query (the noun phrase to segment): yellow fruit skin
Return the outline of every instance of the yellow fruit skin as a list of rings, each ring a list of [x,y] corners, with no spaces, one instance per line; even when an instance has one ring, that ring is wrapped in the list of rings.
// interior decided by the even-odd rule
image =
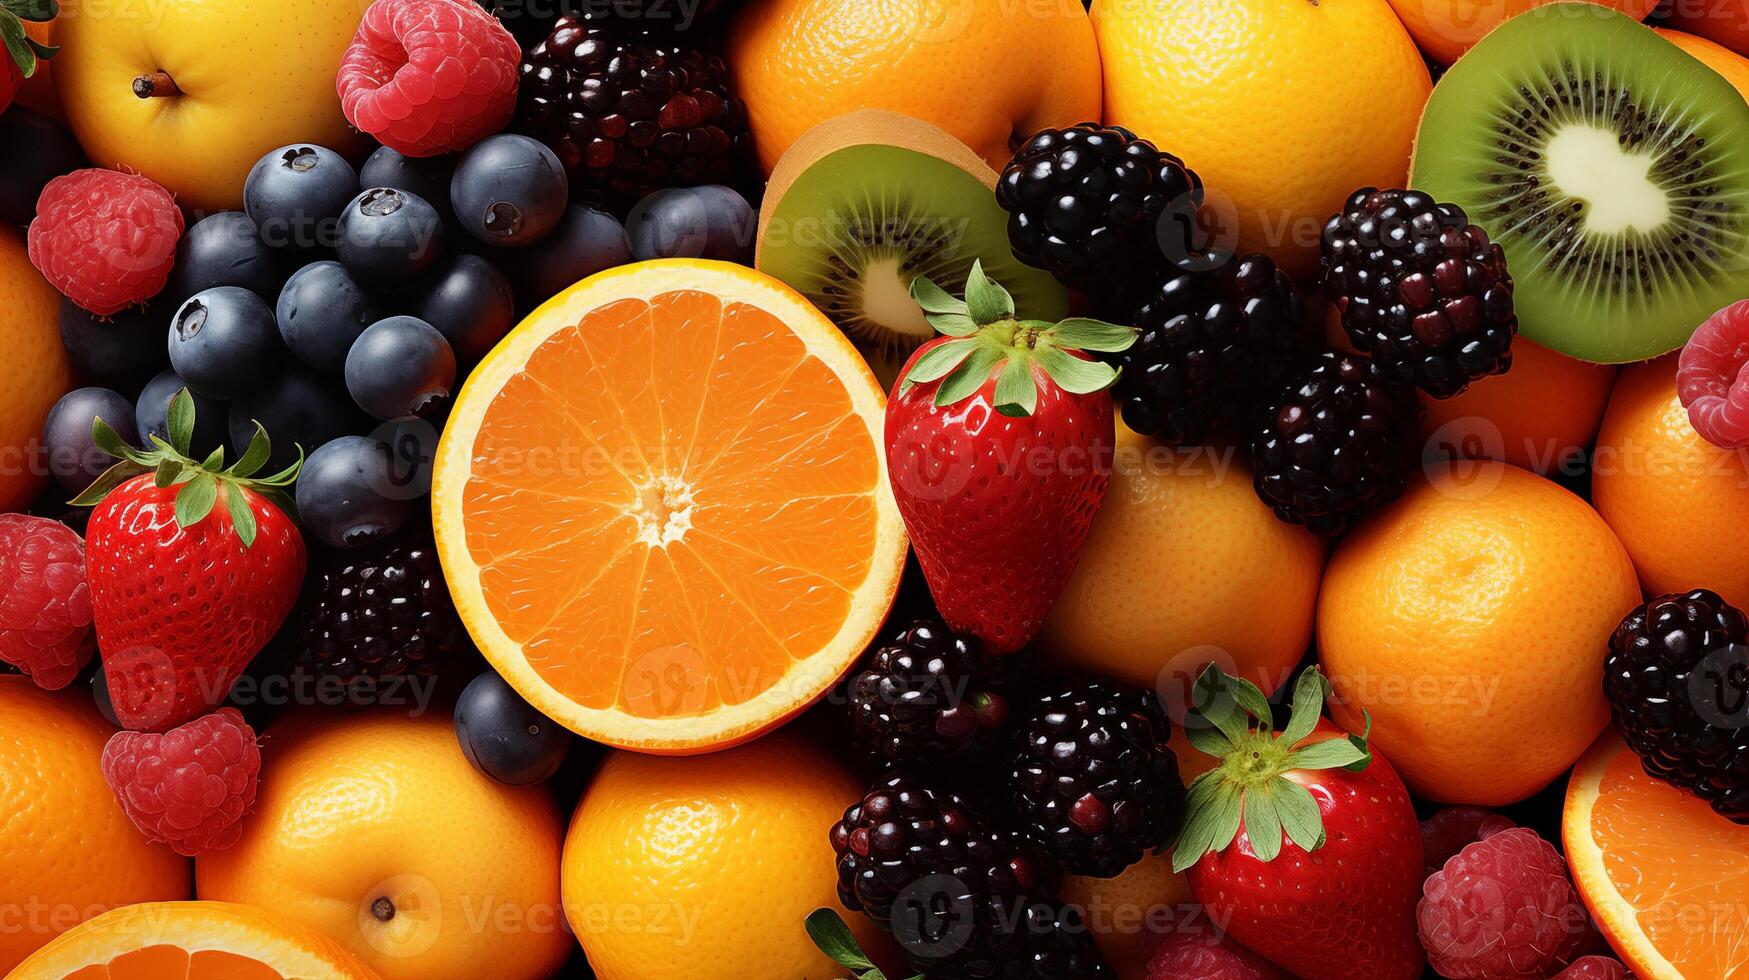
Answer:
[[[1492,806],[1521,801],[1560,775],[1584,752],[1607,721],[1600,644],[1640,598],[1631,561],[1613,532],[1583,500],[1552,482],[1505,463],[1477,469],[1474,482],[1417,481],[1400,500],[1363,523],[1337,546],[1325,574],[1318,615],[1319,658],[1335,689],[1331,714],[1341,726],[1359,732],[1370,721],[1374,741],[1416,794],[1434,801]]]
[[[1323,542],[1303,528],[1279,521],[1257,497],[1242,453],[1232,448],[1212,447],[1180,451],[1153,443],[1120,425],[1113,479],[1070,583],[1042,629],[1041,648],[1071,667],[1113,675],[1146,688],[1181,696],[1211,660],[1272,692],[1283,685],[1307,650],[1325,554]]]
[[[71,0],[62,4],[56,39],[64,47],[55,60],[54,77],[71,126],[91,160],[103,166],[137,171],[167,187],[184,205],[204,212],[240,208],[245,177],[260,155],[295,140],[326,146],[344,154],[362,148],[363,140],[341,114],[335,79],[341,57],[369,0],[156,0],[149,2]],[[168,72],[182,92],[179,97],[140,99],[131,91],[134,78],[157,71]]]
[[[20,675],[0,676],[0,976],[8,973],[34,951],[67,930],[111,908],[145,902],[181,900],[189,896],[189,863],[166,847],[148,842],[129,822],[100,772],[99,757],[112,732],[82,690],[44,692]]]
[[[561,816],[545,787],[504,787],[473,769],[459,749],[447,711],[410,719],[404,711],[341,716],[310,711],[267,729],[259,798],[238,845],[196,860],[197,892],[204,899],[268,906],[333,938],[388,980],[542,980],[559,967],[572,947],[560,904],[558,870],[562,836]],[[378,897],[388,897],[397,909],[390,922],[378,921],[371,908]]]
[[[1106,122],[1127,127],[1181,158],[1206,182],[1205,213],[1228,237],[1236,229],[1240,251],[1264,251],[1292,274],[1305,280],[1316,272],[1321,227],[1356,188],[1404,186],[1412,143],[1431,84],[1426,64],[1385,0],[1098,0],[1091,9],[1103,63]]]
[[[792,728],[713,756],[663,758],[620,751],[607,758],[575,812],[565,844],[563,872],[566,915],[601,980],[643,980],[684,977],[688,980],[815,980],[839,975],[840,969],[814,947],[803,927],[805,916],[822,906],[837,909],[872,954],[887,949],[865,916],[844,911],[836,900],[835,858],[826,833],[863,791],[855,778],[837,761]]]
[[[1144,936],[1168,930],[1177,925],[1188,927],[1201,921],[1202,912],[1185,876],[1171,872],[1171,855],[1170,851],[1148,855],[1110,880],[1070,874],[1064,876],[1060,894],[1065,905],[1079,910],[1107,960],[1121,978],[1145,978],[1147,959]]]
[[[0,311],[0,361],[15,368],[0,395],[0,512],[24,511],[46,482],[47,472],[40,441],[43,424],[54,403],[73,386],[73,372],[59,338],[58,319],[61,297],[29,262],[23,235],[8,229],[0,229]]]

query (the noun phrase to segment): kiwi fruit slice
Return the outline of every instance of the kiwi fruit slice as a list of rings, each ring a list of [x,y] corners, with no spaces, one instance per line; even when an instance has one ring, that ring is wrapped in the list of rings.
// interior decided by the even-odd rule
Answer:
[[[934,125],[889,111],[861,110],[830,119],[804,134],[776,163],[765,194],[756,244],[755,267],[795,288],[832,319],[861,350],[878,377],[889,387],[910,353],[935,334],[909,293],[911,281],[922,275],[958,296],[975,260],[1013,295],[1019,316],[1054,321],[1067,313],[1068,293],[1047,273],[1022,264],[1011,252],[1006,231],[1007,215],[993,197],[997,174],[970,148]]]
[[[1558,3],[1534,9],[1501,25],[1463,56],[1438,83],[1424,112],[1411,167],[1411,186],[1458,206],[1503,246],[1513,278],[1521,332],[1532,340],[1586,361],[1617,363],[1652,358],[1678,347],[1712,312],[1749,295],[1749,104],[1721,76],[1635,20],[1591,3]]]

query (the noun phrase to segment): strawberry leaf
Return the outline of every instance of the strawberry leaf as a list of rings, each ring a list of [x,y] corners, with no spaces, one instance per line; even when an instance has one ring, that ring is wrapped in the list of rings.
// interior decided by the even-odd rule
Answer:
[[[1288,755],[1288,763],[1291,768],[1303,770],[1319,770],[1345,768],[1367,758],[1368,753],[1345,738],[1332,738],[1297,749]]]
[[[1033,413],[1037,404],[1037,386],[1028,360],[1020,357],[1013,357],[1008,360],[999,377],[994,392],[995,406],[998,412],[1011,417],[1027,417]]]
[[[186,483],[177,494],[175,501],[175,515],[178,526],[185,528],[198,524],[210,514],[216,502],[217,494],[217,481],[212,475],[203,473]]]
[[[1049,335],[1052,345],[1063,349],[1102,352],[1120,352],[1126,350],[1134,344],[1139,334],[1138,329],[1132,326],[1123,326],[1088,318],[1070,318],[1059,322],[1052,327]]]
[[[284,469],[267,477],[249,479],[249,484],[254,487],[261,488],[277,488],[288,487],[295,482],[305,460],[305,455],[301,445],[293,444],[297,451],[297,459]]]
[[[1211,663],[1199,677],[1193,689],[1193,706],[1203,719],[1221,731],[1232,745],[1239,745],[1250,733],[1250,728],[1232,695],[1227,676]]]
[[[59,6],[57,0],[0,0],[0,7],[23,20],[35,22],[46,22],[54,19],[59,14]]]
[[[1288,726],[1284,728],[1280,737],[1280,744],[1290,748],[1311,734],[1319,719],[1327,694],[1328,682],[1315,667],[1307,667],[1296,683]]]
[[[1215,817],[1213,810],[1215,795],[1223,787],[1219,770],[1208,770],[1193,780],[1187,794],[1185,823],[1174,846],[1173,869],[1175,873],[1181,873],[1193,865],[1210,850],[1215,830]]]
[[[907,389],[914,384],[930,382],[944,377],[960,365],[978,345],[976,341],[965,339],[946,342],[932,348],[919,357],[903,380],[901,390]]]
[[[912,298],[927,314],[954,314],[965,315],[969,312],[967,303],[954,297],[941,287],[928,278],[919,276],[913,279],[909,290]]]
[[[1234,743],[1217,728],[1207,727],[1203,724],[1187,720],[1184,729],[1186,737],[1197,750],[1205,754],[1219,758],[1224,756],[1235,748]]]
[[[975,260],[967,279],[965,299],[969,314],[976,323],[982,325],[1013,317],[1015,313],[1015,305],[1011,295],[999,284],[987,278],[981,266],[981,260]]]
[[[109,456],[131,461],[141,466],[149,468],[157,464],[157,456],[127,444],[113,428],[99,416],[93,420],[92,436],[94,445]]]
[[[173,397],[168,408],[167,421],[167,430],[169,447],[179,454],[186,457],[190,455],[195,421],[195,408],[192,396],[187,388],[182,388]]]
[[[847,925],[835,910],[820,908],[807,916],[804,923],[807,932],[817,947],[836,962],[852,971],[857,980],[886,980],[884,975],[863,952]]]
[[[229,473],[232,477],[247,478],[252,476],[266,464],[271,454],[271,442],[262,424],[257,420],[253,420],[254,431],[243,454],[230,468]]]
[[[251,547],[256,539],[258,527],[257,522],[248,501],[248,491],[234,484],[228,484],[225,489],[227,509],[231,518],[234,531],[245,549]]]
[[[956,403],[980,390],[987,381],[992,370],[1007,356],[1003,350],[987,345],[978,345],[936,390],[934,404],[938,407],[945,407]]]
[[[1054,347],[1041,347],[1034,352],[1034,357],[1058,387],[1073,394],[1085,394],[1103,390],[1115,382],[1119,373],[1108,364],[1076,357]]]
[[[955,337],[969,337],[978,330],[978,324],[966,313],[928,313],[924,317],[939,334]]]
[[[1229,677],[1229,690],[1237,705],[1260,724],[1261,730],[1268,731],[1273,727],[1273,712],[1266,697],[1256,684],[1242,677]]]
[[[223,446],[218,446],[201,464],[201,468],[215,473],[223,471],[224,466],[224,459],[225,451]]]
[[[179,482],[179,476],[183,482],[190,477],[184,476],[185,466],[178,460],[171,458],[167,458],[160,461],[154,471],[154,485],[160,489],[167,488]]]
[[[1276,780],[1257,785],[1243,794],[1244,827],[1253,852],[1258,859],[1266,863],[1278,856],[1282,845],[1282,824],[1274,796],[1274,785],[1286,780]]]
[[[111,492],[128,481],[144,473],[149,472],[149,468],[130,460],[123,460],[117,462],[106,470],[83,491],[69,502],[70,506],[88,507],[97,505]]]
[[[21,20],[14,14],[9,11],[0,11],[0,38],[3,42],[9,56],[17,66],[22,76],[27,79],[33,77],[37,69],[38,56],[35,48],[26,34]]]
[[[1275,782],[1276,794],[1275,801],[1282,827],[1290,839],[1304,851],[1309,853],[1323,846],[1326,840],[1322,820],[1322,813],[1315,799],[1303,785],[1292,780],[1280,779]]]

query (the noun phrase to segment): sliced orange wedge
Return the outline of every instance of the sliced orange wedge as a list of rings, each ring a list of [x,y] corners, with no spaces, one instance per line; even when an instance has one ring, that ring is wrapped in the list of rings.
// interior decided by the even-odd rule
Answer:
[[[1749,977],[1749,826],[1739,826],[1714,813],[1704,801],[1646,774],[1638,759],[1614,733],[1606,733],[1576,766],[1568,788],[1563,821],[1563,837],[1569,863],[1585,903],[1619,955],[1640,980],[1744,980]]]
[[[432,493],[438,548],[459,612],[485,656],[532,705],[576,733],[617,746],[663,754],[709,751],[750,739],[793,716],[825,692],[866,646],[893,603],[907,542],[887,481],[881,444],[884,396],[859,354],[829,320],[783,283],[743,266],[699,260],[663,260],[616,268],[581,282],[532,313],[476,368],[456,402],[439,447]]]
[[[38,950],[8,975],[7,980],[304,980],[377,980],[378,975],[337,943],[312,930],[254,906],[205,901],[136,904],[115,909],[84,922]]]

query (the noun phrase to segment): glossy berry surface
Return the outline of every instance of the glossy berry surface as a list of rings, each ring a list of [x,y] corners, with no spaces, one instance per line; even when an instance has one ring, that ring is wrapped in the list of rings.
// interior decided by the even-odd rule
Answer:
[[[244,209],[257,228],[262,241],[277,249],[306,250],[331,247],[335,244],[336,224],[343,209],[360,191],[358,176],[349,162],[334,150],[309,144],[292,144],[269,151],[254,165],[247,177],[244,189]]]
[[[184,219],[169,191],[143,176],[102,169],[82,169],[53,179],[43,188],[27,237],[29,260],[63,295],[94,314],[108,315],[153,298],[164,288],[174,264],[177,246],[184,229]]]
[[[75,496],[117,461],[96,447],[92,437],[94,419],[102,418],[129,444],[138,445],[140,440],[136,428],[132,400],[113,390],[97,387],[84,387],[73,390],[59,399],[50,411],[43,429],[43,443],[50,472],[64,490]]]
[[[71,683],[92,657],[95,647],[91,603],[85,568],[84,544],[77,533],[56,520],[19,514],[0,514],[0,661],[25,673],[39,687],[55,691]]]
[[[337,256],[346,269],[360,281],[372,286],[404,285],[407,280],[421,275],[433,266],[443,252],[443,221],[435,208],[423,198],[391,188],[373,188],[365,191],[347,205],[338,223]]]
[[[337,374],[343,370],[347,352],[364,329],[382,317],[377,302],[343,265],[336,261],[326,260],[305,265],[290,276],[276,298],[275,322],[282,341],[301,361],[318,370]]]
[[[447,340],[435,327],[415,317],[397,316],[378,321],[363,332],[348,353],[344,372],[347,390],[360,408],[377,419],[388,420],[430,416],[446,406],[455,386],[456,360]]]
[[[242,287],[269,301],[276,295],[282,279],[278,257],[265,241],[248,215],[237,211],[224,211],[207,216],[188,228],[179,245],[175,270],[166,291],[166,298],[178,303],[206,289],[221,286]]]
[[[419,299],[415,311],[416,316],[436,328],[445,337],[458,360],[470,364],[477,361],[507,334],[516,321],[515,295],[511,283],[492,261],[476,255],[464,254],[456,257],[434,277],[432,283]]]
[[[300,449],[305,456],[335,438],[367,430],[372,422],[357,409],[338,380],[297,365],[288,365],[266,381],[239,395],[228,407],[228,430],[232,459],[241,455],[255,432],[257,423],[272,436],[271,453],[263,472],[277,472],[297,461]]]
[[[534,296],[549,297],[598,272],[629,263],[632,259],[625,228],[613,215],[593,207],[574,204],[567,209],[566,216],[547,237],[521,254],[520,272],[527,288]]]
[[[360,188],[393,188],[419,196],[429,202],[439,202],[447,200],[451,178],[458,158],[454,154],[426,157],[414,157],[404,154],[389,146],[380,146],[370,155],[359,169]]]
[[[225,444],[228,433],[227,423],[228,407],[223,403],[208,399],[193,391],[189,384],[172,370],[165,370],[157,375],[144,386],[136,400],[134,409],[135,429],[143,446],[153,434],[160,439],[168,440],[168,412],[170,404],[177,392],[186,388],[190,389],[196,409],[192,446],[195,455],[204,458],[207,454]]]
[[[411,518],[417,494],[395,477],[388,445],[369,437],[353,435],[332,440],[308,455],[295,489],[299,515],[316,539],[332,548],[353,548],[383,540],[400,529]]]
[[[184,856],[198,856],[234,846],[242,833],[242,819],[254,805],[262,761],[256,735],[236,708],[223,708],[163,733],[117,732],[104,747],[101,763],[104,775],[130,821],[150,840],[164,843]]]
[[[724,185],[705,185],[697,187],[669,189],[650,194],[628,214],[627,231],[632,255],[639,260],[686,257],[703,258],[751,264],[759,219],[752,206],[736,191]]]
[[[1548,977],[1599,941],[1568,873],[1567,864],[1555,847],[1528,829],[1514,827],[1467,846],[1427,879],[1417,911],[1419,934],[1433,970],[1449,978]]]
[[[573,736],[526,703],[496,672],[488,671],[474,678],[459,696],[454,715],[457,738],[464,755],[476,769],[500,783],[515,786],[533,785],[550,778],[564,761]]]
[[[1146,980],[1291,980],[1291,976],[1266,959],[1210,926],[1172,931],[1160,939],[1148,960]]]
[[[1001,690],[1001,669],[986,656],[978,640],[954,632],[937,619],[923,619],[909,624],[876,649],[848,680],[847,693],[852,740],[877,767],[923,763],[935,766],[968,766],[987,760],[1003,745],[1010,705]]]
[[[1678,360],[1676,384],[1679,398],[1696,433],[1712,445],[1729,450],[1749,446],[1749,373],[1744,372],[1749,363],[1749,299],[1721,309],[1698,327],[1683,348]]]
[[[220,286],[197,293],[179,306],[170,323],[168,348],[171,366],[195,393],[214,399],[230,399],[267,378],[278,365],[282,350],[273,312],[265,300],[248,290],[232,286]]]
[[[455,215],[464,230],[481,242],[504,247],[521,247],[533,244],[550,232],[564,216],[569,190],[566,173],[553,151],[533,138],[512,134],[501,134],[486,138],[462,155],[451,178],[449,198]]]

